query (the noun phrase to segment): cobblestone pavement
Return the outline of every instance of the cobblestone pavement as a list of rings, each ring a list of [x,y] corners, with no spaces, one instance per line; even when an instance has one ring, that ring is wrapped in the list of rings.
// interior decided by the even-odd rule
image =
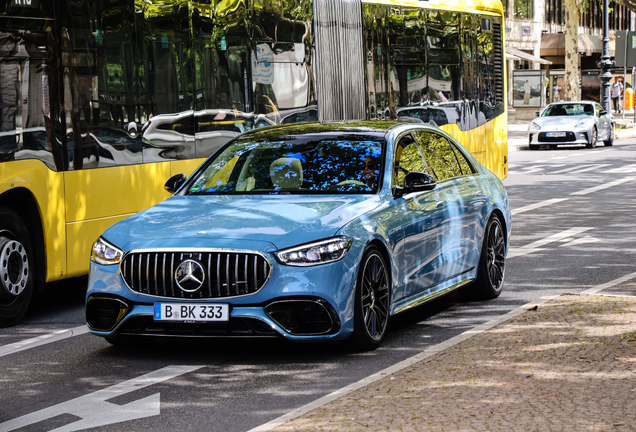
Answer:
[[[279,431],[356,431],[565,431],[636,431],[636,298],[568,295],[562,295],[544,304],[411,366],[318,408],[275,429]]]

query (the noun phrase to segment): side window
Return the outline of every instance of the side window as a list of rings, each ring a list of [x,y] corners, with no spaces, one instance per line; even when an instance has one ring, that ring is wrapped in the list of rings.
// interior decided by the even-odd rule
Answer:
[[[404,179],[407,173],[415,171],[418,172],[428,172],[423,158],[416,142],[409,134],[406,137],[402,138],[396,149],[396,155],[394,171],[394,185],[400,187],[404,187]]]
[[[438,181],[462,175],[461,169],[453,148],[447,139],[441,135],[433,132],[424,131],[415,134],[421,146],[424,158],[430,170],[430,172]]]
[[[461,169],[462,174],[465,175],[469,175],[474,173],[474,171],[471,166],[470,164],[462,152],[454,145],[453,144],[453,149],[455,152],[457,160]]]

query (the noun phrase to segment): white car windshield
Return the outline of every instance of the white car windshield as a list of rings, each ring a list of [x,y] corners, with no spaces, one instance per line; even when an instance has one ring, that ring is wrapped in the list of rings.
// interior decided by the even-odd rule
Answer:
[[[187,190],[187,195],[232,194],[265,194],[278,193],[301,194],[340,193],[375,193],[378,189],[384,157],[384,142],[375,137],[349,136],[302,135],[298,136],[274,137],[268,140],[256,141],[247,138],[239,139],[212,157]]]

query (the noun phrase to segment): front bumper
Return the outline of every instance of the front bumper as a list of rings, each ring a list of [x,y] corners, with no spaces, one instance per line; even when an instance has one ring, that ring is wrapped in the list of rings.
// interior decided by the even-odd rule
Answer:
[[[575,145],[584,145],[589,143],[589,136],[587,131],[565,131],[566,137],[548,137],[547,134],[552,131],[547,131],[529,132],[529,144],[534,144],[538,145],[542,144]]]
[[[126,285],[117,265],[107,266],[91,263],[86,301],[86,318],[90,333],[104,337],[125,335],[167,337],[280,337],[297,341],[333,340],[346,338],[353,332],[353,307],[357,268],[359,258],[350,251],[342,260],[332,263],[309,267],[294,267],[278,264],[274,258],[270,280],[258,292],[248,295],[207,299],[177,298],[165,298],[135,292]],[[159,302],[210,304],[228,304],[230,310],[228,322],[167,322],[154,320],[154,304]]]

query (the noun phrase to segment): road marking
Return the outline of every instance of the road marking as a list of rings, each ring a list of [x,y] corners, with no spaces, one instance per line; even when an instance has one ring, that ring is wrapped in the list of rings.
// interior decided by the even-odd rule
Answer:
[[[611,287],[627,281],[636,278],[636,272],[629,274],[608,282],[604,284],[591,288],[580,293],[580,294],[585,295],[592,295],[598,292]]]
[[[522,207],[516,209],[512,209],[511,212],[512,215],[523,213],[529,211],[546,206],[560,202],[568,200],[570,198],[555,198]]]
[[[610,166],[612,164],[594,164],[590,166],[585,166],[585,168],[581,168],[581,166],[579,165],[560,170],[556,171],[550,172],[550,175],[561,174],[573,171],[576,171],[577,173],[590,171],[596,169],[598,169],[604,167]]]
[[[601,242],[601,240],[597,238],[589,236],[585,236],[585,237],[577,239],[568,239],[568,241],[564,244],[560,245],[560,247],[568,246],[572,246],[581,244],[585,244]]]
[[[5,345],[0,347],[0,357],[47,344],[82,334],[88,333],[88,329],[86,325],[76,327],[62,330],[17,342]]]
[[[308,404],[294,410],[269,422],[252,429],[247,432],[264,432],[269,431],[283,424],[337,399],[386,377],[434,355],[461,342],[486,331],[506,321],[524,313],[530,308],[541,305],[559,296],[560,295],[554,295],[550,296],[542,296],[538,302],[531,302],[493,319],[445,341],[409,358],[365,378],[333,392]]]
[[[603,172],[605,173],[631,173],[636,172],[636,164],[630,164],[632,165],[628,165],[616,168],[609,170]]]
[[[628,182],[633,181],[636,177],[629,177],[617,180],[601,185],[580,191],[569,194],[579,196],[584,195],[608,188]]]
[[[168,380],[199,369],[205,366],[169,366],[158,370],[75,399],[29,414],[17,418],[0,424],[0,432],[7,432],[20,428],[64,414],[71,414],[82,418],[74,422],[53,430],[52,432],[70,432],[153,416],[160,415],[160,393],[156,393],[150,396],[129,403],[125,405],[118,405],[106,401],[115,397]]]
[[[510,248],[507,255],[507,258],[512,258],[518,256],[526,255],[535,252],[542,251],[541,247],[551,243],[556,242],[592,229],[591,227],[575,227],[565,231],[552,235],[522,247],[516,248]]]

